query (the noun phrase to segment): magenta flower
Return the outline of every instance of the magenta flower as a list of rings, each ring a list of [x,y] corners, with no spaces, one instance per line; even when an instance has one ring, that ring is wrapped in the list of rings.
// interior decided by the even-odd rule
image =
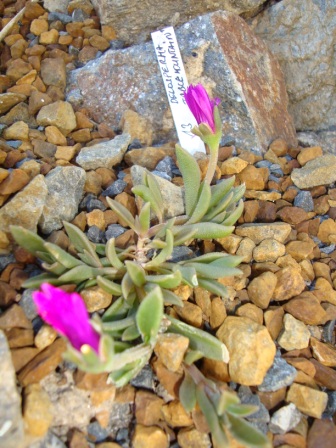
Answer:
[[[93,328],[89,320],[89,316],[84,302],[81,296],[77,293],[68,293],[59,288],[53,286],[47,283],[41,285],[41,291],[35,291],[33,294],[33,299],[37,307],[38,313],[44,320],[58,331],[62,335],[66,337],[74,348],[79,351],[84,344],[88,345],[98,353],[100,336]]]
[[[212,132],[212,134],[216,132],[215,126],[214,113],[214,107],[219,105],[221,99],[217,98],[211,100],[202,84],[195,85],[197,86],[190,85],[184,93],[184,97],[188,106],[195,118],[198,124],[202,123],[208,125]]]

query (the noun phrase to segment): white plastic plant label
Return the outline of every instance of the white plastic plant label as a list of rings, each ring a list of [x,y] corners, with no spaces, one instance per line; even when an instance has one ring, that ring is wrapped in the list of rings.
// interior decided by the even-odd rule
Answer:
[[[196,121],[185,101],[184,96],[184,92],[187,88],[188,84],[183,64],[175,33],[173,27],[168,27],[151,34],[155,50],[162,76],[168,99],[172,114],[178,137],[181,146],[192,154],[198,151],[205,152],[205,146],[201,139],[190,132],[193,127],[197,125]]]

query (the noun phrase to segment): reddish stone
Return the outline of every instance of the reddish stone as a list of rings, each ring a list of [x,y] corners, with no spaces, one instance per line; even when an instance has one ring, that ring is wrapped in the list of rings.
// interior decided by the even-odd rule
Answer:
[[[332,421],[326,420],[315,419],[312,426],[309,431],[307,441],[307,448],[334,448],[336,439],[336,426]]]
[[[278,216],[281,220],[290,224],[296,225],[297,224],[308,219],[308,215],[306,211],[299,207],[282,207],[277,213]]]

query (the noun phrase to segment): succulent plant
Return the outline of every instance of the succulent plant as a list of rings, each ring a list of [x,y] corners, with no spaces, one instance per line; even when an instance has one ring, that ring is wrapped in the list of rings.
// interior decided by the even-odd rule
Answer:
[[[229,362],[229,354],[224,344],[210,333],[184,323],[165,312],[165,305],[183,306],[183,300],[173,291],[181,285],[188,285],[192,288],[199,286],[220,297],[225,297],[228,291],[218,279],[242,274],[237,267],[241,261],[240,257],[220,252],[209,253],[186,260],[174,262],[172,257],[177,246],[187,245],[196,240],[221,238],[233,233],[233,226],[243,211],[244,184],[234,188],[234,176],[214,185],[210,185],[217,162],[220,123],[217,104],[209,101],[208,111],[214,114],[214,122],[204,123],[194,130],[196,134],[202,136],[210,149],[210,161],[208,171],[203,182],[197,162],[187,151],[176,145],[177,162],[184,181],[185,215],[166,220],[162,212],[162,199],[160,190],[154,175],[146,170],[142,183],[132,188],[135,196],[142,199],[138,215],[134,217],[124,206],[111,198],[107,198],[108,205],[135,234],[135,242],[126,248],[119,248],[114,238],[109,239],[105,245],[92,243],[80,229],[71,223],[63,222],[71,244],[71,253],[50,242],[46,242],[35,233],[14,225],[10,230],[16,242],[37,257],[45,273],[28,279],[23,286],[27,288],[38,288],[42,285],[43,291],[50,291],[51,286],[46,288],[45,283],[55,286],[72,285],[78,293],[93,286],[98,286],[113,296],[112,304],[101,317],[94,315],[87,330],[91,338],[99,335],[98,349],[90,343],[85,343],[79,348],[71,343],[68,326],[62,333],[70,342],[65,356],[84,370],[96,373],[109,372],[109,381],[119,387],[128,383],[150,359],[159,334],[167,331],[183,335],[189,339],[189,347],[184,359],[185,375],[180,392],[181,401],[187,410],[192,410],[197,402],[205,415],[217,446],[227,446],[227,429],[244,444],[253,447],[268,447],[268,439],[241,418],[256,410],[240,404],[236,396],[223,390],[214,382],[204,377],[194,363],[203,357],[225,362]],[[74,293],[71,300],[78,301],[78,294]],[[59,311],[56,319],[61,319]]]

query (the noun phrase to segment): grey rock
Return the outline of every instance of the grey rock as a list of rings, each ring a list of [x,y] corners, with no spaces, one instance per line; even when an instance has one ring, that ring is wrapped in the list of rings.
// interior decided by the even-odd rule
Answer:
[[[255,14],[265,2],[265,0],[205,0],[201,1],[185,0],[166,0],[162,2],[153,3],[149,1],[138,2],[137,0],[120,0],[117,2],[113,0],[92,0],[92,3],[99,15],[102,24],[109,24],[116,30],[118,39],[121,39],[131,44],[143,42],[149,38],[152,31],[170,25],[177,26],[199,15],[218,10],[226,10],[247,16]]]
[[[50,431],[48,431],[47,435],[41,440],[35,442],[29,445],[29,448],[66,448],[66,445],[54,434]]]
[[[72,21],[72,17],[68,14],[60,12],[54,11],[56,12],[49,12],[48,16],[48,20],[51,21],[55,21],[59,20],[60,21],[64,24],[71,23]],[[60,34],[62,33],[61,31]],[[58,1],[57,3],[59,3]],[[66,32],[65,34],[67,34]],[[45,7],[45,4],[44,5]]]
[[[87,430],[89,438],[97,443],[102,442],[107,439],[109,435],[108,431],[104,428],[102,428],[98,421],[92,421],[88,426]]]
[[[327,418],[332,419],[336,411],[336,391],[327,391],[328,397],[328,401],[327,406],[323,414],[322,418]]]
[[[118,224],[113,224],[109,225],[105,233],[105,236],[107,240],[111,239],[112,238],[116,238],[124,233],[126,230],[125,228]]]
[[[106,196],[111,197],[116,195],[122,193],[127,185],[127,183],[121,179],[118,179],[110,185],[107,189],[103,191],[102,196]]]
[[[311,188],[315,186],[324,185],[328,185],[336,181],[336,155],[327,154],[312,160],[308,162],[301,168],[294,169],[291,174],[291,178],[293,182],[298,188],[303,189]]]
[[[313,211],[314,209],[314,204],[312,196],[310,191],[299,191],[297,195],[294,199],[294,206],[302,208],[307,212]]]
[[[105,232],[97,227],[98,226],[93,225],[88,229],[87,234],[88,239],[94,243],[105,243],[106,241]]]
[[[16,381],[15,370],[12,363],[12,358],[5,334],[0,329],[0,357],[1,361],[0,366],[0,394],[1,398],[0,403],[0,446],[7,448],[20,448],[23,446],[24,432],[24,428],[21,410],[21,397],[16,386]]]
[[[323,148],[324,153],[336,154],[336,131],[334,130],[332,131],[308,132],[298,132],[297,135],[299,144],[304,147],[319,146]]]
[[[153,170],[152,173],[153,174],[157,176],[167,180],[167,181],[171,181],[171,176],[170,176],[166,173],[161,171],[155,170]]]
[[[150,365],[148,363],[138,374],[138,375],[130,381],[131,385],[137,388],[142,388],[152,390],[154,390],[154,375]]]
[[[82,168],[71,166],[65,167],[57,167],[50,171],[45,178],[48,190],[48,193],[42,215],[39,221],[39,226],[42,232],[46,234],[50,233],[63,227],[63,221],[71,221],[76,215],[79,203],[82,197],[86,176],[85,172]]]
[[[191,259],[196,257],[195,253],[193,250],[186,246],[176,246],[178,247],[174,247],[171,257],[168,262],[178,263],[177,262]]]
[[[223,124],[223,132],[237,147],[260,153],[266,151],[272,140],[283,137],[290,145],[295,147],[297,142],[293,122],[287,111],[287,95],[282,73],[279,64],[267,49],[266,45],[252,33],[243,19],[233,13],[217,12],[199,17],[177,29],[176,33],[189,83],[202,83],[207,89],[210,95],[221,98],[220,111]],[[176,141],[176,134],[158,64],[152,42],[117,51],[109,50],[98,60],[92,61],[82,68],[72,71],[68,79],[67,99],[76,107],[85,107],[96,122],[104,122],[118,131],[121,117],[126,110],[131,108],[148,120],[155,131],[157,142]]]
[[[275,412],[272,416],[269,426],[270,431],[274,434],[284,434],[288,432],[294,428],[301,421],[302,415],[300,411],[296,407],[292,402],[290,404],[281,408]]]
[[[73,22],[83,22],[90,17],[88,13],[87,13],[81,9],[78,8],[74,10],[72,14],[72,18]]]
[[[13,254],[7,254],[5,255],[0,255],[0,272],[5,269],[5,267],[11,263],[14,263],[16,260]]]
[[[269,413],[265,406],[262,404],[258,395],[252,393],[251,389],[247,386],[240,386],[239,388],[238,395],[241,401],[241,403],[246,404],[258,406],[258,410],[254,413],[248,416],[247,419],[252,423],[269,423],[270,419]]]
[[[19,304],[22,308],[26,315],[29,320],[32,320],[38,315],[36,306],[33,300],[32,295],[33,289],[25,289],[20,300]]]
[[[157,176],[154,177],[158,183],[161,193],[163,201],[162,206],[164,215],[167,219],[175,216],[184,215],[184,206],[182,189],[181,188],[162,178]],[[134,164],[131,168],[131,173],[133,185],[137,185],[141,183],[143,175],[145,168]]]
[[[282,388],[290,385],[294,382],[297,372],[295,368],[289,364],[278,354],[274,359],[274,363],[267,373],[262,384],[257,387],[262,392],[270,392],[276,391]]]
[[[11,148],[16,149],[20,146],[21,146],[22,142],[23,141],[17,140],[7,140],[6,142]]]
[[[116,402],[112,404],[109,424],[108,428],[110,433],[110,437],[115,438],[118,432],[122,429],[127,429],[131,423],[133,419],[133,413],[132,409],[133,407],[133,403],[120,403]]]
[[[36,232],[38,223],[44,208],[48,191],[44,176],[42,175],[38,175],[21,191],[19,192],[8,202],[0,209],[0,230],[7,232],[9,231],[11,225],[18,225],[32,231]]]
[[[169,176],[172,177],[173,175],[173,169],[177,168],[176,167],[173,160],[170,156],[166,156],[159,162],[155,168],[156,171],[160,171],[165,173]]]
[[[130,134],[122,134],[109,141],[98,143],[92,146],[83,148],[79,153],[76,159],[76,161],[80,166],[86,170],[94,170],[101,167],[111,168],[121,162],[131,140]]]
[[[336,121],[336,88],[334,47],[336,43],[336,36],[334,32],[336,23],[336,4],[334,0],[304,0],[300,1],[284,0],[274,4],[265,10],[251,21],[251,25],[256,33],[263,38],[279,62],[283,71],[289,96],[289,110],[293,117],[297,130],[325,130],[334,125]]]
[[[43,4],[44,8],[48,10],[50,12],[56,12],[67,13],[68,4],[70,3],[70,0],[44,0]]]

